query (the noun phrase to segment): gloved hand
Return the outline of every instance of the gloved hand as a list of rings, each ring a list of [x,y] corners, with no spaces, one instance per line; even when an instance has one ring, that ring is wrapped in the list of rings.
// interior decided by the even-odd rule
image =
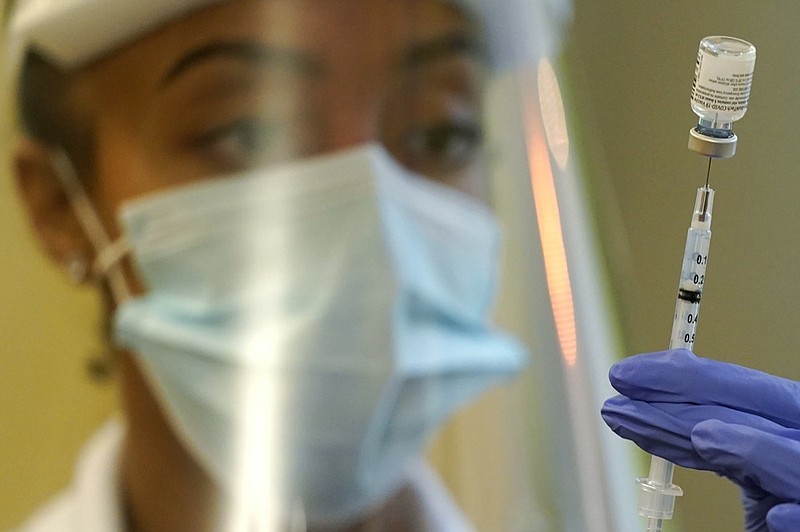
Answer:
[[[628,357],[611,368],[610,381],[622,395],[607,400],[602,410],[603,419],[619,435],[634,442],[645,450],[684,467],[713,471],[730,479],[741,487],[747,532],[800,532],[800,383],[731,364],[700,358],[684,349]]]

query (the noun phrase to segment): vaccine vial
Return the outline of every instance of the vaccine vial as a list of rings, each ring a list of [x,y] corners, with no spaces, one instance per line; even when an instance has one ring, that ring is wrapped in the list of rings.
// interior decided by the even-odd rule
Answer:
[[[751,88],[756,57],[756,48],[750,43],[741,39],[725,36],[710,36],[701,40],[699,47],[691,93],[690,101],[692,110],[698,115],[698,123],[691,133],[689,148],[711,157],[731,157],[735,151],[736,137],[732,129],[732,124],[743,117],[747,110]]]

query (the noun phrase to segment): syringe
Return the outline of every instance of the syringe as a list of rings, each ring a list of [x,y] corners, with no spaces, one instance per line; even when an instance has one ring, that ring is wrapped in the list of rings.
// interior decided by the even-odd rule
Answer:
[[[732,129],[732,124],[743,117],[747,110],[757,50],[748,42],[734,37],[712,36],[701,40],[697,58],[690,102],[692,109],[698,116],[698,124],[690,130],[689,149],[709,158],[705,186],[698,189],[693,213],[687,236],[669,347],[693,349],[711,237],[711,218],[715,192],[708,186],[712,158],[731,158],[735,153],[738,139]],[[672,483],[674,464],[653,455],[648,477],[636,479],[639,486],[639,514],[647,518],[646,532],[661,532],[663,521],[672,517],[676,497],[683,494],[682,489]]]
[[[714,194],[707,181],[705,186],[698,189],[693,213],[688,231],[683,258],[669,348],[692,349],[699,317],[700,302],[705,281],[706,268],[711,237],[711,223]],[[646,532],[661,532],[663,521],[672,517],[676,497],[683,494],[682,489],[672,483],[674,464],[653,455],[648,477],[636,479],[639,486],[639,514],[647,518]]]

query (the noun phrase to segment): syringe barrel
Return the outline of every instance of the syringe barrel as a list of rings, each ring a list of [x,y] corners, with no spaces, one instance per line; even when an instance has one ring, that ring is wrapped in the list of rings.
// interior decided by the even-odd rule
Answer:
[[[698,190],[691,222],[688,230],[681,271],[671,337],[669,347],[692,349],[695,337],[696,328],[699,317],[699,310],[705,279],[711,236],[710,228],[714,194],[713,189],[703,187]]]

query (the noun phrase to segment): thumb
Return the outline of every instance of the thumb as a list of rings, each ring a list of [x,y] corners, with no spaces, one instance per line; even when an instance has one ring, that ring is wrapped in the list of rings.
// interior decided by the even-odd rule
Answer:
[[[770,532],[795,532],[800,530],[800,504],[790,503],[778,505],[772,508],[767,515],[767,524]]]
[[[696,425],[691,434],[692,443],[699,455],[708,462],[712,470],[734,481],[748,492],[757,493],[761,490],[787,502],[798,498],[798,480],[800,476],[800,442],[743,425],[725,423],[717,420],[707,420]]]

